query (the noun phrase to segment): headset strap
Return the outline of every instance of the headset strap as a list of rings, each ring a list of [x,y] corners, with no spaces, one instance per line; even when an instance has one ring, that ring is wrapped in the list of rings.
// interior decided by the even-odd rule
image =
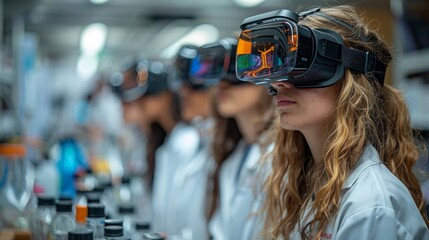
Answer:
[[[343,45],[342,50],[341,59],[344,66],[345,67],[358,72],[366,74],[372,73],[373,75],[382,86],[384,83],[385,73],[387,65],[382,62],[376,58],[373,54],[369,52],[365,52],[355,49],[350,48]],[[321,12],[319,7],[299,13],[301,18],[314,14],[325,18],[341,26],[350,30],[351,31],[355,31],[353,27],[347,23],[341,20],[331,16],[325,14]],[[366,36],[359,32],[359,38],[363,41],[367,42]],[[333,42],[327,41],[326,44],[334,43]]]
[[[385,73],[386,71],[387,65],[382,62],[376,58],[373,54],[369,52],[365,52],[343,46],[342,49],[342,60],[344,67],[348,68],[355,71],[366,74],[373,74],[374,78],[376,78],[378,82],[382,85],[384,84]]]

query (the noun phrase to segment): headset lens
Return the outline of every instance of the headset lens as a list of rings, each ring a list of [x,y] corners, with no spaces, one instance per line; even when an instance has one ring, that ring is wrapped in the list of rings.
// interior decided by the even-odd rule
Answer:
[[[212,47],[206,49],[202,48],[199,49],[198,54],[196,58],[192,59],[191,64],[190,71],[191,79],[194,83],[199,84],[203,81],[217,81],[223,77],[226,73],[229,65],[229,59],[230,52],[221,45]]]
[[[253,29],[244,30],[239,37],[237,49],[236,70],[237,76],[240,80],[249,81],[286,76],[294,68],[296,60],[298,45],[298,34],[296,25],[291,22],[286,22],[282,23],[277,23],[267,24],[262,28],[258,27]]]

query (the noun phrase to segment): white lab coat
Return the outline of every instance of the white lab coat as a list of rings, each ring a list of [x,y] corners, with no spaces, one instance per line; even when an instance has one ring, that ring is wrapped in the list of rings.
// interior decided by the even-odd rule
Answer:
[[[348,178],[342,190],[341,203],[337,216],[333,217],[325,232],[324,230],[322,240],[349,240],[372,239],[407,240],[425,240],[429,239],[429,231],[413,200],[408,190],[401,181],[396,178],[380,161],[378,153],[373,146],[368,145],[359,161],[358,165]],[[299,232],[291,233],[290,239],[298,240],[301,239]]]
[[[236,149],[224,163],[221,167],[220,178],[220,201],[217,209],[209,224],[209,231],[214,240],[247,240],[252,238],[252,226],[254,225],[256,216],[254,210],[258,210],[259,203],[256,200],[258,193],[256,192],[261,183],[256,181],[261,181],[260,175],[259,162],[262,156],[261,147],[257,144],[253,144],[239,174],[237,184],[235,180],[239,165],[244,152],[245,146],[243,141],[240,141]]]
[[[185,178],[176,173],[179,167],[190,160],[195,154],[199,148],[200,142],[198,132],[192,127],[179,122],[167,138],[165,143],[157,150],[153,190],[152,205],[152,231],[159,232],[165,232],[170,236],[181,234],[181,228],[177,224],[179,212],[175,211],[178,201],[187,193],[176,190],[183,184]],[[192,173],[192,171],[187,171],[183,173],[187,175]],[[193,196],[187,196],[190,198]]]
[[[179,165],[173,179],[173,184],[171,187],[172,194],[176,198],[169,204],[169,211],[171,215],[170,223],[173,224],[174,232],[180,236],[169,235],[169,239],[179,239],[188,240],[192,238],[194,240],[204,240],[208,239],[207,221],[207,185],[208,175],[214,167],[214,162],[209,154],[211,145],[211,135],[207,131],[212,128],[213,122],[211,119],[199,119],[198,122],[192,122],[199,134],[199,147],[193,156]]]

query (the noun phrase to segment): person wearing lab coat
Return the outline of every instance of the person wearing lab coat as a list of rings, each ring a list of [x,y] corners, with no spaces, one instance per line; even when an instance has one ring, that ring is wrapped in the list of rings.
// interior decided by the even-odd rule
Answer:
[[[163,230],[168,233],[168,239],[180,239],[187,240],[208,239],[206,212],[207,181],[209,171],[212,165],[208,150],[211,137],[212,120],[209,114],[212,95],[210,86],[203,83],[198,83],[190,81],[189,76],[189,69],[191,60],[197,56],[197,47],[190,45],[183,45],[180,49],[174,63],[173,73],[169,82],[170,89],[178,93],[180,98],[181,114],[183,121],[194,127],[198,132],[198,146],[192,154],[192,157],[180,162],[170,177],[172,181],[169,187],[170,196],[164,210],[166,216],[165,220],[166,228]]]
[[[178,202],[183,197],[177,186],[183,181],[177,173],[179,167],[183,164],[191,159],[199,148],[200,140],[197,130],[193,127],[181,120],[179,102],[178,96],[169,89],[168,84],[168,76],[166,73],[158,74],[159,70],[162,66],[157,62],[150,62],[150,64],[140,63],[138,67],[142,84],[150,88],[151,84],[162,90],[159,94],[148,96],[144,96],[141,107],[145,113],[145,117],[149,122],[158,124],[165,131],[167,135],[163,144],[155,151],[155,169],[152,196],[152,231],[157,232],[162,232],[168,235],[170,239],[174,239],[174,236],[181,236],[181,229],[177,225],[180,216],[177,216],[176,208],[173,204]],[[145,84],[145,78],[148,78]]]
[[[314,9],[301,14],[298,24],[309,28],[328,29],[338,33],[344,40],[343,53],[347,50],[356,54],[373,54],[373,62],[367,62],[368,65],[378,61],[378,66],[361,72],[356,64],[362,64],[365,59],[353,58],[356,69],[352,71],[346,66],[341,77],[322,88],[316,86],[304,88],[296,87],[297,83],[286,80],[278,81],[278,76],[268,76],[264,79],[269,81],[275,92],[276,108],[280,116],[277,128],[272,161],[272,170],[267,179],[264,213],[265,221],[263,237],[269,239],[429,239],[428,221],[424,207],[424,202],[418,181],[412,170],[419,156],[419,148],[414,138],[406,104],[399,91],[383,82],[382,65],[387,65],[392,57],[389,49],[375,31],[369,29],[353,6],[338,6],[336,7]],[[312,79],[320,84],[328,79]],[[255,26],[260,31],[265,30],[263,26]]]
[[[208,53],[200,56],[200,68],[195,68],[193,74],[204,79],[204,76],[213,76],[214,73],[205,73],[205,69],[219,69],[215,67],[205,67],[210,64],[218,62],[223,63],[227,62],[225,72],[220,77],[215,90],[215,97],[216,103],[213,110],[215,122],[212,152],[215,166],[209,182],[212,188],[212,195],[209,201],[208,213],[209,221],[209,231],[212,238],[216,240],[241,240],[247,234],[243,232],[245,226],[253,217],[255,213],[251,211],[257,195],[256,185],[259,173],[259,162],[269,146],[270,140],[267,131],[273,118],[272,97],[268,95],[266,88],[239,81],[235,75],[235,54],[237,43],[236,39],[223,39],[215,43],[201,47],[199,53]],[[214,61],[211,56],[221,56],[221,61]],[[205,78],[210,81],[210,77]]]
[[[146,120],[143,112],[140,107],[141,101],[143,100],[142,96],[145,94],[147,89],[137,85],[137,62],[134,60],[129,60],[122,64],[121,70],[112,74],[109,79],[109,83],[112,90],[119,99],[122,107],[122,115],[124,126],[118,137],[118,143],[122,152],[121,155],[124,167],[124,175],[135,175],[146,176],[151,170],[148,169],[147,158],[147,138],[149,129],[149,125]]]
[[[126,170],[125,174],[130,174],[133,178],[132,180],[134,204],[137,204],[137,209],[140,219],[144,221],[150,221],[152,208],[152,194],[156,163],[155,158],[156,152],[164,143],[167,135],[178,121],[178,110],[173,110],[173,107],[178,105],[171,104],[172,94],[168,91],[167,82],[167,73],[166,66],[160,62],[143,59],[137,60],[133,59],[123,64],[121,71],[113,74],[109,80],[113,91],[121,99],[123,110],[123,117],[128,126],[123,132],[123,138],[120,142],[123,149],[123,163]],[[126,134],[133,134],[127,137]]]

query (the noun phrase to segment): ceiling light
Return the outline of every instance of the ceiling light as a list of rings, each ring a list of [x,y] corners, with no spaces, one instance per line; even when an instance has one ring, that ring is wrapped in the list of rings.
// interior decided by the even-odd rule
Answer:
[[[106,25],[99,23],[95,23],[89,25],[82,31],[80,41],[80,48],[83,54],[88,55],[95,55],[99,53],[103,48],[105,44],[107,33],[107,29]]]
[[[76,70],[79,77],[85,80],[90,79],[96,72],[98,68],[99,61],[97,56],[87,55],[80,55],[78,59],[76,67]]]
[[[234,2],[238,5],[242,7],[253,7],[258,5],[265,1],[266,0],[234,0]]]
[[[110,0],[90,0],[91,3],[96,4],[102,4],[107,2]]]
[[[170,58],[174,57],[177,53],[182,45],[186,44],[190,44],[198,46],[216,41],[219,36],[219,30],[215,26],[208,24],[203,24],[194,28],[188,33],[184,36],[173,43],[169,46],[161,53],[161,57]]]

